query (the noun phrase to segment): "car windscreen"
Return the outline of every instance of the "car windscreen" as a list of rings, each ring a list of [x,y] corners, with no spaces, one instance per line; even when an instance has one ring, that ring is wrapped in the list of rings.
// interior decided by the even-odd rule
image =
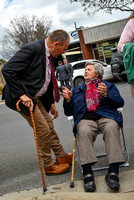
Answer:
[[[75,64],[73,67],[74,70],[79,69],[85,68],[85,62],[80,62],[82,63]]]

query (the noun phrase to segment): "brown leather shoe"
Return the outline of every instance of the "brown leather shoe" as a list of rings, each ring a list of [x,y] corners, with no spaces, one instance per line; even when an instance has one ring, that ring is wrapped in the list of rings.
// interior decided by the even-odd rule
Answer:
[[[71,165],[72,163],[72,158],[73,154],[72,153],[68,153],[63,157],[55,159],[57,160],[55,161],[59,164],[66,164]]]
[[[54,175],[63,174],[69,171],[69,167],[71,167],[67,164],[60,164],[54,163],[54,164],[48,167],[44,167],[46,175]]]

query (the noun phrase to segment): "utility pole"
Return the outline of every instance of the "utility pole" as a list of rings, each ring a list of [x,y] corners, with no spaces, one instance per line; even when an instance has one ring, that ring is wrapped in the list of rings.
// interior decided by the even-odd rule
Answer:
[[[77,30],[77,27],[76,22],[74,22],[75,30]]]

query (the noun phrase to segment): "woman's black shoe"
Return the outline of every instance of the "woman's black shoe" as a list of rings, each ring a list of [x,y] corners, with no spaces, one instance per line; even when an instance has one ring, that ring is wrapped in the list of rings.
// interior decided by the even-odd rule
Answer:
[[[96,187],[95,183],[94,182],[94,176],[91,174],[87,174],[86,176],[85,174],[84,181],[84,188],[86,192],[91,192],[95,191]]]
[[[108,186],[114,190],[117,190],[115,191],[119,190],[120,184],[119,183],[119,179],[117,174],[113,172],[109,173],[107,173],[106,177],[105,175],[105,179],[106,181]]]

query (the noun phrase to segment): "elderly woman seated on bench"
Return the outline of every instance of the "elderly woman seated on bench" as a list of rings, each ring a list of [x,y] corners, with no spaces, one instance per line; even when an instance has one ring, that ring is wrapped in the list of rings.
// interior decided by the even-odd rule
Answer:
[[[120,186],[119,181],[118,172],[119,174],[119,165],[125,163],[125,158],[122,150],[120,138],[120,129],[123,125],[123,120],[117,109],[124,106],[124,101],[119,92],[116,86],[112,83],[107,82],[102,79],[104,71],[103,67],[100,63],[88,62],[85,65],[85,71],[84,75],[85,83],[82,84],[74,88],[72,92],[67,89],[68,88],[63,87],[64,109],[65,115],[69,116],[73,115],[74,119],[74,125],[73,130],[75,137],[77,133],[78,147],[81,165],[83,170],[84,180],[84,187],[86,192],[93,192],[96,188],[94,177],[92,169],[92,165],[96,163],[97,161],[96,155],[94,151],[93,144],[100,130],[103,135],[103,139],[105,143],[105,146],[108,159],[109,168],[105,178],[107,185],[114,190],[118,190]]]

